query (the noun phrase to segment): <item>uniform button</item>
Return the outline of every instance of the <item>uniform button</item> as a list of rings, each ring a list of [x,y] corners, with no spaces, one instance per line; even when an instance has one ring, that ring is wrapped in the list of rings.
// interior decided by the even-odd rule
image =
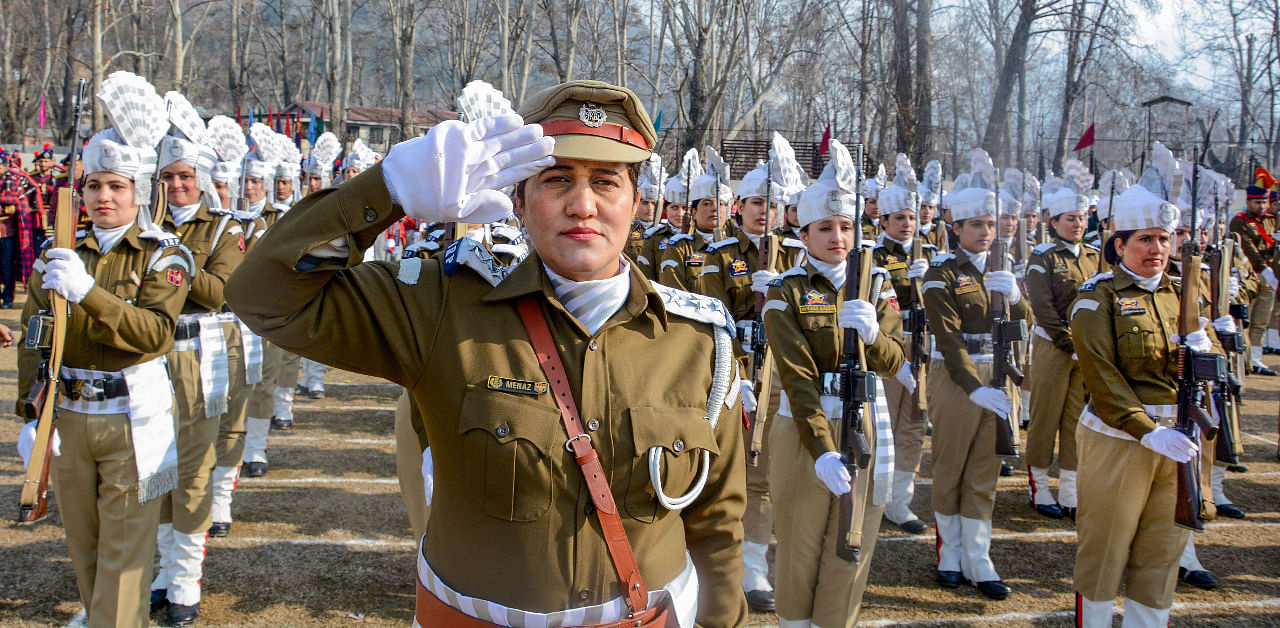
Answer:
[[[674,451],[679,452],[683,451],[685,447],[684,441],[680,439],[676,439],[673,444]]]
[[[810,324],[811,329],[815,330],[819,328],[819,324],[816,322],[814,322]]]
[[[365,221],[371,223],[376,221],[377,217],[377,213],[374,209],[366,207],[364,214]]]
[[[589,590],[585,589],[584,589],[579,592],[579,596],[581,600],[586,600],[589,598],[590,594]]]
[[[1137,332],[1139,331],[1139,327],[1135,326],[1131,328],[1133,332]]]
[[[507,425],[503,424],[496,428],[496,434],[500,437],[506,437],[510,433],[510,429]]]
[[[595,431],[599,429],[600,423],[599,419],[595,418],[592,418],[587,421],[587,426],[590,431]]]
[[[595,514],[596,508],[593,503],[587,503],[584,509],[584,513],[588,516]]]
[[[598,349],[598,345],[597,341],[593,340],[592,340],[589,345],[589,349],[593,351],[597,350]]]

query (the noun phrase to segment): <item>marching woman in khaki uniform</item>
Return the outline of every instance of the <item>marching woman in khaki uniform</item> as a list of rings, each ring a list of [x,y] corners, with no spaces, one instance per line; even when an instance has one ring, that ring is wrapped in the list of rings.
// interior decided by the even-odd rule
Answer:
[[[545,625],[594,627],[636,615],[642,626],[654,608],[686,626],[742,626],[747,616],[741,588],[744,463],[732,348],[733,324],[718,301],[650,283],[622,255],[638,201],[637,173],[657,138],[638,98],[629,90],[594,81],[573,81],[533,94],[518,114],[485,112],[435,126],[425,136],[396,145],[382,163],[339,187],[311,195],[270,231],[227,285],[228,302],[251,326],[282,347],[333,366],[389,379],[412,390],[433,453],[432,515],[418,557],[416,622],[423,626]],[[498,190],[510,184],[533,250],[514,270],[489,263],[471,247],[451,247],[442,258],[362,263],[362,252],[387,226],[407,215],[419,220],[485,223],[509,215],[512,199]]]
[[[1036,511],[1049,518],[1074,517],[1078,504],[1076,488],[1076,426],[1085,401],[1083,380],[1071,340],[1070,312],[1081,284],[1098,272],[1100,252],[1081,242],[1089,219],[1087,213],[1089,196],[1065,184],[1061,189],[1046,192],[1044,200],[1054,241],[1035,247],[1028,261],[1025,278],[1029,303],[1037,320],[1031,341],[1030,398],[1030,421],[1027,434],[1027,453],[1031,502]],[[1054,457],[1056,443],[1060,468],[1059,493],[1056,501],[1049,487],[1049,469]]]
[[[923,184],[917,185],[911,163],[905,154],[898,154],[894,182],[879,194],[880,221],[884,228],[874,250],[875,264],[888,272],[899,309],[912,302],[912,280],[923,277],[935,252],[933,245],[922,244],[922,258],[911,259],[916,231],[920,196],[917,191]],[[893,378],[884,383],[893,424],[895,466],[890,500],[885,507],[885,518],[904,531],[914,534],[924,533],[928,528],[910,509],[914,491],[915,476],[922,458],[927,423],[922,416],[917,423],[917,413],[913,403],[913,390]],[[912,312],[908,309],[902,313],[904,342],[909,344],[911,336],[905,327]],[[907,374],[911,374],[911,364],[903,364]]]
[[[208,534],[213,537],[223,537],[229,534],[232,521],[231,507],[234,490],[237,484],[245,447],[246,415],[255,385],[262,380],[262,341],[245,326],[224,306],[220,317],[226,341],[229,382],[227,409],[221,416],[215,450],[217,458],[212,477],[212,522]],[[249,149],[240,125],[228,116],[213,116],[208,123],[208,140],[219,157],[211,172],[211,178],[222,205],[232,216],[221,238],[234,241],[242,253],[252,247],[266,228],[261,216],[248,208],[247,199],[242,197],[242,162]]]
[[[236,234],[227,234],[234,220],[223,210],[209,175],[218,155],[207,144],[205,124],[186,99],[174,91],[166,95],[169,117],[177,131],[162,140],[160,154],[161,177],[167,187],[169,207],[163,226],[190,251],[193,268],[190,294],[177,321],[174,348],[168,356],[169,373],[174,385],[178,425],[179,485],[163,502],[158,537],[160,568],[151,586],[153,611],[166,605],[169,625],[187,626],[199,617],[200,585],[207,533],[212,523],[212,476],[216,462],[216,447],[222,414],[227,411],[231,375],[223,321],[223,285],[244,257]]]
[[[642,194],[636,218],[631,227],[626,254],[634,262],[641,256],[646,242],[646,232],[655,226],[662,224],[662,216],[663,184],[666,178],[660,155],[654,154],[642,169],[638,183]]]
[[[53,483],[88,626],[148,626],[148,593],[162,496],[178,486],[178,460],[173,413],[173,395],[164,357],[173,344],[176,321],[188,294],[189,254],[174,237],[155,226],[146,207],[156,162],[155,146],[168,128],[163,100],[145,80],[125,71],[109,75],[98,94],[114,123],[120,125],[97,133],[83,149],[86,177],[82,196],[93,227],[78,235],[74,250],[49,248],[36,260],[22,321],[49,307],[48,289],[64,296],[71,305],[65,356],[55,396],[60,454],[52,460]],[[23,348],[19,353],[19,390],[28,391],[39,370],[40,352]]]
[[[975,151],[975,169],[966,188],[952,191],[947,197],[955,227],[954,254],[936,254],[924,278],[923,296],[935,345],[927,377],[928,406],[932,409],[933,502],[938,536],[937,582],[945,588],[955,588],[967,581],[990,599],[1005,599],[1011,589],[1002,582],[989,556],[992,528],[991,520],[1001,463],[995,452],[997,415],[1007,418],[1014,407],[1008,390],[992,387],[992,316],[989,310],[989,290],[1005,294],[1012,319],[1027,319],[1030,310],[1011,271],[987,271],[995,262],[989,258],[989,249],[996,235],[994,169],[984,151]]]
[[[1117,197],[1110,213],[1114,230],[1103,252],[1115,269],[1083,283],[1071,316],[1072,340],[1090,397],[1077,430],[1080,463],[1077,559],[1074,578],[1077,595],[1077,626],[1111,626],[1113,600],[1124,585],[1124,626],[1167,626],[1180,556],[1186,546],[1188,531],[1175,525],[1176,463],[1192,460],[1199,444],[1171,427],[1177,413],[1176,335],[1180,286],[1165,274],[1172,250],[1172,234],[1179,219],[1178,208],[1139,184],[1130,187]],[[1189,335],[1186,342],[1198,351],[1212,351],[1211,339],[1202,329]]]
[[[855,241],[857,218],[855,190],[842,188],[838,181],[856,181],[853,162],[844,146],[832,140],[832,161],[822,176],[800,196],[799,218],[809,258],[805,265],[791,269],[771,281],[764,310],[767,333],[775,353],[783,389],[779,412],[769,427],[774,456],[769,478],[777,513],[776,602],[780,625],[786,628],[855,626],[873,555],[892,468],[892,430],[886,405],[878,400],[873,416],[874,434],[866,434],[874,453],[872,463],[852,484],[836,445],[842,411],[837,371],[842,358],[844,329],[856,329],[866,346],[866,368],[888,377],[902,373],[904,358],[901,340],[901,320],[884,270],[874,270],[884,284],[875,304],[853,299],[844,300],[847,256]],[[836,555],[840,509],[839,496],[854,490],[854,500],[865,500],[865,516],[859,523],[863,541],[858,562],[849,562]],[[905,385],[914,385],[907,370]]]
[[[648,279],[657,280],[657,267],[662,253],[671,243],[671,238],[678,234],[687,231],[687,221],[690,215],[685,204],[685,186],[680,173],[667,180],[662,190],[662,209],[665,219],[644,230],[644,241],[635,259],[638,268]]]
[[[692,232],[678,234],[670,238],[670,242],[659,254],[658,279],[659,283],[682,290],[701,292],[697,284],[698,278],[706,263],[708,246],[716,242],[718,234],[722,239],[737,235],[740,229],[735,221],[729,219],[729,205],[733,199],[733,190],[728,186],[729,174],[727,164],[708,147],[706,157],[706,169],[690,183],[689,195],[693,209],[692,218]]]

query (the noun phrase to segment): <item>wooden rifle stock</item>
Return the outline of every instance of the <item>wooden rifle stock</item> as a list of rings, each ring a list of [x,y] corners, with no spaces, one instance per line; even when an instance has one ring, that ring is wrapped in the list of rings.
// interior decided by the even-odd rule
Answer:
[[[763,309],[766,298],[763,294],[755,293],[755,319],[752,329],[751,347],[753,355],[752,360],[752,381],[757,404],[754,412],[748,414],[748,437],[747,462],[749,466],[758,467],[763,447],[764,428],[768,417],[768,408],[771,401],[773,358],[771,349],[768,345],[764,327]],[[777,248],[775,241],[776,237],[771,228],[772,222],[771,183],[767,183],[766,198],[766,231],[761,239],[758,254],[758,268],[772,272],[776,262]]]
[[[993,357],[991,386],[1008,394],[1011,399],[1017,399],[1019,395],[1009,390],[1008,384],[1012,382],[1016,386],[1020,386],[1024,378],[1014,359],[1013,345],[1026,339],[1026,324],[1024,320],[1010,321],[1010,307],[1003,293],[990,291],[989,295],[992,324]],[[1009,457],[1018,457],[1017,435],[1011,417],[996,415],[996,456]],[[991,245],[987,266],[991,271],[1008,271],[1009,249],[998,236]],[[996,225],[999,230],[1001,208],[1000,193],[996,190]]]
[[[1203,396],[1202,384],[1196,379],[1193,361],[1194,352],[1186,343],[1187,335],[1199,330],[1200,278],[1201,259],[1196,228],[1198,217],[1193,200],[1192,222],[1192,237],[1181,247],[1182,289],[1177,327],[1182,341],[1176,352],[1179,383],[1178,389],[1177,418],[1173,429],[1180,431],[1195,443],[1199,443],[1199,427],[1196,420],[1204,413],[1200,406]],[[1200,454],[1196,453],[1188,462],[1177,463],[1177,489],[1175,507],[1175,525],[1195,531],[1203,531],[1205,518],[1200,469]]]
[[[922,294],[922,282],[920,278],[911,278],[911,302],[908,309],[910,317],[909,323],[911,338],[908,357],[910,361],[912,373],[917,383],[912,393],[912,423],[920,424],[926,421],[925,395],[921,392],[925,389],[925,370],[929,357],[925,344],[926,326],[926,314]],[[911,262],[923,258],[923,244],[918,232],[912,241]]]

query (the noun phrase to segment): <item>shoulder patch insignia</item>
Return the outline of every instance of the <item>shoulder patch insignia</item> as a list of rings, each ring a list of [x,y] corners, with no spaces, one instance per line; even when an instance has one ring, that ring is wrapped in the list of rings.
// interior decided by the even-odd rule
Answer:
[[[631,232],[630,236],[630,240],[634,242],[635,241],[641,241],[645,238],[643,232],[637,229]]]
[[[670,246],[674,241],[670,238],[664,238],[659,242],[658,249],[660,250],[664,250]]]
[[[1038,255],[1042,255],[1051,250],[1056,246],[1056,243],[1051,242],[1047,242],[1038,245],[1033,249],[1033,253]]]
[[[776,277],[768,282],[769,287],[780,287],[783,283],[783,276],[779,275],[781,276]]]
[[[664,306],[668,312],[680,317],[719,326],[732,335],[736,333],[736,327],[726,308],[719,299],[704,296],[669,287],[651,280],[650,284],[662,299]]]
[[[177,286],[181,286],[184,278],[183,272],[176,268],[171,268],[166,271],[165,276],[167,282],[172,285]]]
[[[1111,272],[1105,272],[1096,274],[1081,285],[1080,290],[1081,292],[1092,291],[1094,290],[1098,282],[1105,279],[1109,279],[1113,276]]]
[[[900,313],[900,307],[895,293],[891,296],[887,296],[885,299],[887,305],[895,312]]]
[[[955,284],[955,294],[962,294],[979,291],[981,288],[974,279],[967,275],[962,274],[957,276]]]
[[[730,263],[730,276],[734,277],[747,275],[750,271],[750,268],[747,262],[742,258],[735,256]]]

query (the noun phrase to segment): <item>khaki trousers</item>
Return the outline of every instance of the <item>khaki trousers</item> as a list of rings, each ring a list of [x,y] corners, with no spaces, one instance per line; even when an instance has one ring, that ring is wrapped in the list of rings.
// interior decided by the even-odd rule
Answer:
[[[262,343],[263,349],[262,380],[253,386],[253,390],[250,398],[247,416],[255,418],[269,419],[273,416],[275,388],[280,384],[284,356],[284,351],[263,338]]]
[[[1257,294],[1251,302],[1249,310],[1250,326],[1248,331],[1249,343],[1251,347],[1262,347],[1266,331],[1272,321],[1272,314],[1276,298],[1276,293],[1265,280],[1260,280]]]
[[[297,355],[280,349],[281,361],[279,376],[276,385],[281,388],[294,389],[300,381],[300,376],[301,358]]]
[[[138,480],[130,425],[127,414],[91,415],[59,409],[57,426],[61,441],[61,455],[53,458],[51,470],[58,497],[57,501],[88,625],[92,627],[123,626],[147,626],[149,622],[149,593],[161,500],[153,499],[144,504],[138,502]]]
[[[756,467],[747,466],[746,482],[747,490],[747,506],[743,517],[744,535],[745,541],[766,545],[770,544],[773,536],[774,512],[769,483],[771,425],[765,424],[760,456]],[[766,414],[756,413],[759,417],[775,417],[780,404],[781,392],[780,378],[775,367],[771,382],[771,392]],[[743,429],[744,452],[750,445],[750,431]]]
[[[1074,576],[1076,591],[1091,601],[1114,600],[1123,582],[1126,597],[1151,608],[1166,609],[1171,607],[1176,583],[1179,560],[1187,541],[1188,531],[1174,525],[1177,478],[1175,462],[1144,447],[1138,442],[1107,436],[1088,428],[1080,428],[1077,433],[1081,464],[1078,474],[1079,508],[1077,515],[1078,542]]]
[[[780,618],[795,620],[812,619],[812,626],[825,628],[854,626],[858,619],[861,601],[869,573],[884,507],[868,503],[863,524],[863,542],[859,563],[846,562],[835,555],[839,514],[839,501],[815,475],[813,457],[800,441],[798,428],[791,417],[775,415],[769,430],[772,450],[784,464],[772,465],[769,480],[777,507],[775,521],[778,541],[775,558],[775,599],[777,614]],[[867,490],[856,492],[870,500],[872,474],[869,469],[856,479],[857,483],[868,482]]]
[[[972,402],[964,391],[952,381],[941,360],[932,360],[927,378],[927,393],[933,430],[932,440],[933,472],[932,503],[934,511],[944,515],[957,515],[978,520],[991,520],[1001,460],[995,455],[996,416]],[[990,378],[991,364],[976,364],[979,376],[984,382]]]
[[[423,451],[411,421],[417,410],[408,392],[403,389],[395,411],[394,429],[396,444],[396,465],[400,489],[415,539],[421,539],[425,533],[430,512],[430,507],[426,502],[424,492],[424,480],[422,474]]]
[[[216,452],[216,465],[223,467],[239,467],[242,461],[245,445],[245,422],[248,406],[254,387],[246,383],[244,362],[245,358],[242,343],[241,332],[237,323],[231,322],[222,324],[228,355],[229,385],[228,411],[219,417],[219,431],[215,448]]]
[[[1070,354],[1059,349],[1043,338],[1035,336],[1032,341],[1032,357],[1030,395],[1030,422],[1027,432],[1027,461],[1029,466],[1047,469],[1052,465],[1056,443],[1059,456],[1059,465],[1062,470],[1075,470],[1077,466],[1076,431],[1079,417],[1085,405],[1083,380],[1077,363]]]
[[[882,378],[892,422],[892,431],[894,439],[895,460],[895,471],[917,472],[922,459],[924,442],[926,434],[927,421],[915,422],[914,417],[915,411],[912,395],[896,378]]]
[[[175,418],[177,422],[177,438],[179,481],[176,489],[158,500],[161,504],[160,523],[172,523],[177,531],[187,534],[207,531],[212,522],[212,501],[211,478],[217,460],[216,445],[219,435],[220,417],[207,418],[201,383],[198,350],[168,353],[168,369],[175,393]]]

